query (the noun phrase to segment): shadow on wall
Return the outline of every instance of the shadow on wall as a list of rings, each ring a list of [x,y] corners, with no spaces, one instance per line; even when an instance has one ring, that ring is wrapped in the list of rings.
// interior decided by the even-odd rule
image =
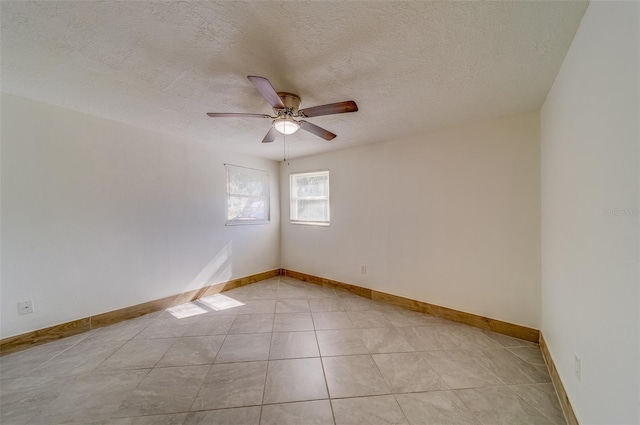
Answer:
[[[200,289],[206,286],[231,280],[233,270],[231,260],[233,252],[232,245],[233,245],[232,241],[228,241],[227,243],[213,258],[191,282],[185,289],[187,290]]]
[[[229,241],[209,262],[187,286],[186,290],[200,289],[213,284],[224,282],[231,280],[233,271],[232,264],[232,241]],[[219,294],[210,296],[169,308],[166,311],[176,318],[180,319],[208,313],[230,309],[244,305],[245,304],[225,295]]]

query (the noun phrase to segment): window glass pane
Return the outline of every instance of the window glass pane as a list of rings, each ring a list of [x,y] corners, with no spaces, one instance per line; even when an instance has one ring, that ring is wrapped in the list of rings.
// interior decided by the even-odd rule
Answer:
[[[265,206],[263,198],[233,196],[229,196],[228,201],[228,220],[266,220],[265,212],[266,212]]]
[[[326,200],[297,200],[297,220],[305,221],[322,222],[328,221],[328,205]]]
[[[229,175],[229,193],[231,194],[251,196],[261,196],[264,192],[264,186],[266,182],[263,180],[262,176],[258,175],[252,170],[244,169],[232,171]]]
[[[316,175],[312,176],[298,176],[297,178],[296,197],[300,198],[304,197],[319,196],[326,196],[328,192],[328,175]]]
[[[269,221],[269,172],[230,165],[225,165],[227,173],[227,224],[252,223],[265,223]]]

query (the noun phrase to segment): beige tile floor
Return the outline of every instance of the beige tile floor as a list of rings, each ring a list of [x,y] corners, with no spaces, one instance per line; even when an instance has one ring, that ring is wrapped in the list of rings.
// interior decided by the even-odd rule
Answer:
[[[0,421],[3,425],[72,423],[114,425],[184,425],[207,424],[244,425],[296,425],[471,424],[475,425],[566,424],[538,345],[364,299],[351,294],[285,278],[274,278],[149,315],[44,345],[0,358]]]

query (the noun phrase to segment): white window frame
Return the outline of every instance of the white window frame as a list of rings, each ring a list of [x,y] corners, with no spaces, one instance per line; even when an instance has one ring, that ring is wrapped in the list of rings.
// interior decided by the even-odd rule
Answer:
[[[225,181],[226,185],[225,204],[226,225],[245,225],[268,224],[270,221],[270,175],[268,171],[261,170],[245,167],[229,164],[224,164],[225,170]],[[231,193],[231,177],[234,172],[241,172],[250,174],[263,181],[264,190],[261,196],[256,198],[262,198],[265,210],[265,219],[255,219],[231,218],[229,209],[230,205],[230,198],[235,197],[252,197],[247,195]]]
[[[295,224],[323,226],[330,226],[330,175],[329,170],[316,170],[318,171],[290,173],[290,223]],[[315,175],[326,175],[327,179],[327,192],[326,196],[312,196],[299,198],[294,195],[298,192],[294,189],[296,177],[317,176]],[[297,214],[297,200],[326,200],[327,204],[327,221],[311,221],[298,219]]]

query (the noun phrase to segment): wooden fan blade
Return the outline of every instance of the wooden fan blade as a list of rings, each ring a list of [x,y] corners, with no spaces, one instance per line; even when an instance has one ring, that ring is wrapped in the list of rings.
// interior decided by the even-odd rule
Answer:
[[[329,141],[335,138],[336,134],[330,132],[316,125],[306,121],[298,121],[302,129],[322,138]]]
[[[341,102],[313,107],[298,111],[300,115],[306,117],[313,117],[325,115],[338,114],[343,113],[354,112],[358,111],[357,104],[353,101],[344,101],[346,102]]]
[[[269,81],[269,80],[263,77],[255,76],[248,76],[248,78],[252,83],[260,92],[273,108],[284,109],[285,106],[275,90]]]
[[[240,113],[208,113],[206,114],[210,117],[241,117],[262,118],[272,118],[268,115],[264,114]]]
[[[273,143],[278,133],[275,129],[273,126],[265,136],[262,141],[262,143]]]

